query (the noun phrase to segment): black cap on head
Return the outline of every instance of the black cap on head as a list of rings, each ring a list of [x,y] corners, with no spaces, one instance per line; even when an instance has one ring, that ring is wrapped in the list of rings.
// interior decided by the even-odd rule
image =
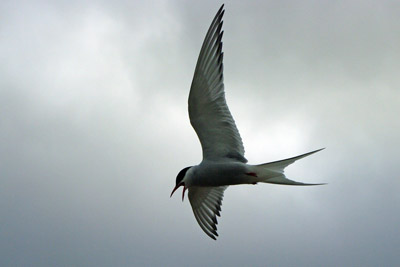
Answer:
[[[192,166],[188,166],[190,167],[187,167],[181,170],[178,174],[176,178],[176,185],[178,185],[183,179],[186,173]]]

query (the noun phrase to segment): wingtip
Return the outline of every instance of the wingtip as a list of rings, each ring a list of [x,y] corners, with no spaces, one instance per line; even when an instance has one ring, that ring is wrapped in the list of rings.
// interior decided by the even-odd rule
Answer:
[[[217,14],[218,17],[221,18],[223,17],[225,11],[224,6],[226,4],[222,4],[222,5],[218,11]]]
[[[214,240],[216,241],[218,236],[219,236],[217,232],[215,232],[215,234],[214,232],[212,236],[209,236]]]

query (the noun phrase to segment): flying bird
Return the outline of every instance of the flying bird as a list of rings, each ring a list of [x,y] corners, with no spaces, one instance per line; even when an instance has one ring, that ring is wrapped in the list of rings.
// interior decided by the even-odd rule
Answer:
[[[176,184],[170,196],[180,187],[183,186],[182,202],[184,198],[185,190],[188,189],[188,197],[195,217],[202,230],[215,241],[217,236],[217,220],[216,216],[220,216],[222,201],[224,192],[229,185],[267,183],[289,185],[321,185],[319,184],[307,184],[289,180],[284,173],[284,168],[300,159],[322,150],[320,149],[294,157],[282,160],[256,165],[249,165],[244,155],[244,149],[241,137],[226,102],[223,79],[222,24],[223,26],[224,5],[222,5],[213,20],[208,30],[199,55],[190,90],[188,102],[188,109],[191,124],[198,136],[202,147],[203,159],[199,165],[187,167],[181,170],[176,177]]]

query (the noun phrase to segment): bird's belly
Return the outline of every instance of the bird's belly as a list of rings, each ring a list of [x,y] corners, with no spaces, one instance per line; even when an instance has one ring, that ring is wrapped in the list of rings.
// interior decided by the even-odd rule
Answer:
[[[252,176],[246,164],[240,163],[233,163],[231,164],[214,164],[205,166],[201,166],[195,174],[194,185],[199,186],[221,186],[243,184],[253,184],[258,181],[256,176]]]

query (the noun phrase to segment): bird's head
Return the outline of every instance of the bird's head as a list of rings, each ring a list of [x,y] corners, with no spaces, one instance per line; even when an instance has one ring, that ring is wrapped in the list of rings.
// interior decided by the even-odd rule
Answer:
[[[191,166],[183,169],[179,172],[176,178],[176,184],[170,196],[171,198],[173,194],[180,186],[183,186],[182,199],[183,202],[185,190],[188,189],[185,186],[185,182],[187,178],[187,174],[186,176],[187,171],[191,168]]]

